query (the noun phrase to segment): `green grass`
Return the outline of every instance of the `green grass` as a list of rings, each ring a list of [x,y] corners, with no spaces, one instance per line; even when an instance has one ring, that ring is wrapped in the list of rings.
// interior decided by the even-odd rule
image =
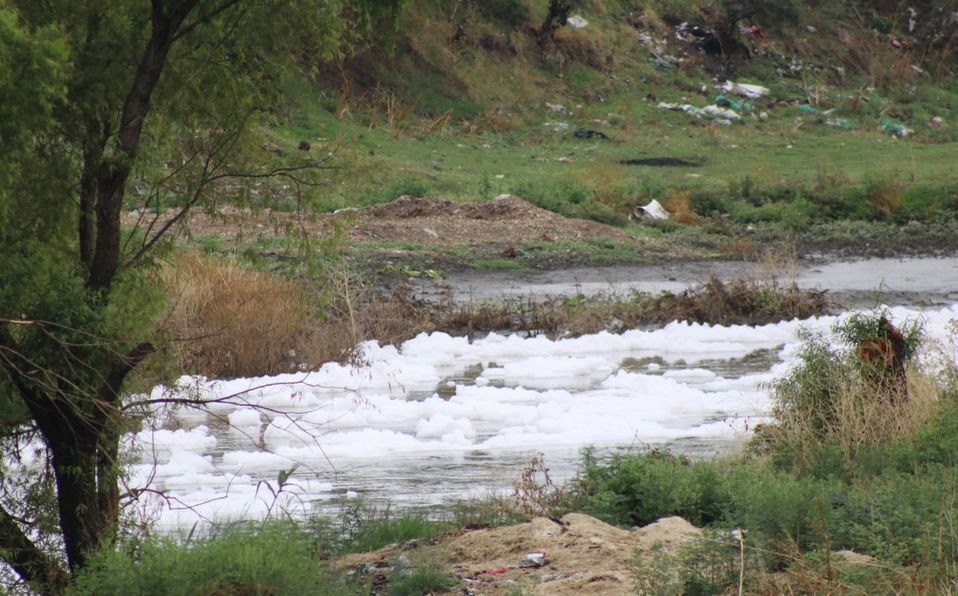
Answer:
[[[502,193],[517,194],[542,207],[567,215],[624,225],[625,206],[688,191],[695,199],[693,209],[708,217],[730,214],[737,224],[769,223],[789,232],[836,220],[932,220],[958,217],[958,171],[952,165],[958,147],[958,130],[953,121],[958,109],[958,86],[918,76],[897,85],[871,80],[851,67],[842,85],[826,72],[807,70],[793,77],[779,75],[784,48],[792,38],[809,39],[840,62],[848,52],[829,35],[810,36],[803,26],[797,34],[786,25],[775,31],[770,52],[738,65],[737,79],[766,85],[776,99],[808,99],[806,91],[813,88],[816,113],[804,113],[795,105],[772,106],[758,100],[753,111],[731,127],[716,127],[687,114],[657,109],[658,101],[707,105],[718,94],[711,71],[699,66],[662,71],[649,64],[648,55],[622,17],[636,6],[609,0],[602,10],[585,9],[591,24],[586,30],[562,32],[562,46],[570,59],[557,66],[530,45],[512,57],[481,49],[477,43],[449,44],[447,35],[463,17],[455,6],[414,1],[406,18],[409,24],[436,34],[401,40],[393,53],[358,63],[381,78],[372,94],[387,94],[395,102],[386,107],[358,91],[346,99],[304,81],[287,82],[282,90],[290,106],[271,133],[291,151],[301,138],[312,141],[315,152],[333,151],[347,175],[326,189],[317,209],[385,202],[403,194],[432,195],[459,201],[487,199]],[[469,33],[521,36],[522,26],[542,19],[542,7],[524,1],[484,3]],[[882,179],[900,186],[901,204],[894,213],[884,213],[867,204],[869,191]],[[656,12],[681,20],[706,18],[709,12],[701,1],[656,3]],[[623,158],[674,157],[703,160],[701,167],[654,167],[621,165]],[[881,118],[898,118],[918,133],[900,140],[878,131]],[[846,17],[824,9],[809,11],[797,5],[801,22],[828,22]],[[588,46],[614,55],[613,64],[600,68],[588,63]],[[602,130],[610,140],[574,138],[576,127]],[[851,131],[827,125],[830,118],[845,118],[856,123]],[[426,126],[431,115],[450,114],[444,126]],[[937,129],[928,123],[935,114],[953,125]],[[567,107],[564,114],[548,111],[546,101]],[[554,130],[556,122],[568,127],[559,133]],[[853,30],[863,24],[840,22]],[[875,73],[892,65],[878,63]]]
[[[319,561],[311,536],[294,524],[271,523],[263,527],[251,526],[232,526],[214,535],[185,545],[164,539],[146,541],[129,551],[107,549],[95,556],[89,566],[78,576],[74,594],[130,596],[134,595],[225,594],[340,594],[346,592],[346,586]]]

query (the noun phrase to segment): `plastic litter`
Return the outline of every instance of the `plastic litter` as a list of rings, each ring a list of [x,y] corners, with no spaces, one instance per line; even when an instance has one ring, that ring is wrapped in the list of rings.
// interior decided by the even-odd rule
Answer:
[[[572,27],[576,29],[581,29],[586,28],[589,24],[587,20],[582,17],[578,15],[573,15],[567,19],[567,24]]]
[[[846,130],[850,130],[854,128],[854,124],[850,120],[843,118],[834,118],[826,120],[826,125],[834,127],[841,128]]]
[[[589,129],[579,128],[574,131],[574,135],[576,138],[589,139],[597,138],[602,139],[609,139],[608,135],[600,131]]]
[[[944,128],[947,126],[943,118],[937,116],[930,119],[930,123],[933,127],[938,128]]]
[[[668,213],[657,200],[653,199],[647,205],[641,206],[637,206],[633,211],[632,216],[637,219],[646,218],[656,220],[668,220],[670,217]]]
[[[550,562],[546,557],[546,553],[542,552],[534,552],[526,555],[526,558],[519,563],[519,567],[523,568],[540,567]]]
[[[708,116],[715,118],[730,120],[739,120],[741,117],[735,111],[715,105],[706,106],[701,108],[690,104],[683,104],[660,102],[657,106],[658,109],[666,109],[676,111],[682,111],[699,117]]]
[[[500,567],[492,568],[483,571],[483,573],[488,574],[503,574],[509,572],[509,567],[505,566]]]
[[[765,87],[757,85],[733,82],[734,81],[727,81],[722,85],[722,90],[726,93],[742,96],[753,100],[761,98],[769,93],[769,89]]]
[[[906,137],[912,134],[914,131],[906,127],[902,123],[889,119],[883,119],[881,122],[881,130],[894,136],[899,137]]]
[[[703,107],[701,112],[719,119],[732,120],[737,120],[741,118],[735,111],[714,105]]]
[[[799,110],[806,113],[817,113],[818,109],[815,107],[810,105],[804,104],[799,106]]]
[[[737,111],[751,111],[752,107],[751,103],[745,101],[741,101],[730,98],[723,95],[715,96],[714,104],[718,106],[728,108]]]

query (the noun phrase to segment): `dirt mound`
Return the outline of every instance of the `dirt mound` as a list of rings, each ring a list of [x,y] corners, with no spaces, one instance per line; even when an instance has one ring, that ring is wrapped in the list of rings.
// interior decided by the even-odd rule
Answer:
[[[574,513],[557,520],[537,518],[527,523],[511,526],[470,531],[443,539],[422,549],[424,556],[447,560],[472,595],[495,595],[513,593],[517,587],[534,594],[563,596],[577,594],[618,595],[635,593],[632,564],[636,552],[646,552],[659,547],[669,550],[701,536],[701,530],[678,517],[665,518],[643,528],[629,531],[614,527],[587,515]],[[339,562],[340,567],[355,568],[362,566],[372,568],[395,559],[402,548],[388,548],[378,551],[346,557]],[[527,555],[536,552],[545,553],[545,562],[540,567],[528,562]]]
[[[593,221],[567,218],[536,206],[523,199],[510,195],[503,195],[492,200],[469,203],[455,203],[444,199],[414,197],[405,195],[388,203],[355,211],[350,235],[358,239],[376,239],[420,242],[426,244],[484,244],[517,245],[536,240],[551,241],[572,240],[579,241],[605,239],[626,242],[634,242],[633,238],[623,230]]]
[[[402,219],[428,216],[451,215],[456,211],[456,206],[449,200],[425,197],[416,197],[409,195],[403,195],[388,203],[369,207],[361,211],[364,216],[370,216],[382,218],[393,218]]]
[[[365,217],[400,219],[444,216],[463,219],[493,220],[493,219],[546,218],[550,219],[559,217],[554,213],[537,207],[527,201],[511,195],[502,195],[490,201],[458,204],[448,200],[428,197],[416,197],[409,195],[403,195],[388,203],[367,208],[360,213]]]

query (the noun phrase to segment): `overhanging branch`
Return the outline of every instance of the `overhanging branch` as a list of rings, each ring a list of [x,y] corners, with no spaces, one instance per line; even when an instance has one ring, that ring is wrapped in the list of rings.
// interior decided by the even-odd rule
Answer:
[[[29,539],[6,509],[0,506],[0,551],[4,551],[4,559],[18,575],[33,588],[42,593],[64,593],[70,584],[70,577],[59,562],[40,549]]]

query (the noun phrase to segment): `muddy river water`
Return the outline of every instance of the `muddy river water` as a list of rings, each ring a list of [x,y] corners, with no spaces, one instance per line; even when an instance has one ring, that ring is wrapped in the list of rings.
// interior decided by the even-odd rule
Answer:
[[[353,366],[326,365],[319,371],[281,377],[227,381],[185,380],[190,392],[213,397],[240,393],[240,399],[213,407],[211,412],[175,411],[164,419],[162,430],[138,436],[141,449],[135,481],[174,493],[184,506],[162,512],[160,525],[170,531],[191,525],[198,518],[212,520],[263,516],[273,498],[263,483],[275,483],[279,471],[296,467],[282,505],[302,515],[333,509],[343,496],[361,496],[377,504],[437,506],[459,498],[483,496],[495,491],[508,493],[522,466],[540,451],[557,482],[573,476],[579,463],[581,448],[592,444],[601,454],[659,445],[697,457],[708,457],[741,444],[770,408],[769,384],[795,361],[803,329],[827,333],[836,320],[834,316],[805,322],[793,321],[759,327],[714,327],[673,323],[661,329],[553,340],[542,337],[453,338],[443,334],[423,335],[397,348],[370,343],[363,348],[364,362]],[[930,336],[948,342],[948,324],[958,311],[958,259],[884,259],[801,265],[794,276],[801,287],[824,289],[850,308],[890,305],[895,319],[923,316]],[[579,269],[538,273],[473,273],[446,278],[458,299],[479,300],[504,296],[538,296],[575,293],[680,290],[700,282],[709,272],[727,279],[747,273],[745,264],[717,263]],[[438,290],[422,284],[417,290],[428,297]]]
[[[866,259],[854,261],[822,261],[800,262],[784,270],[775,270],[763,265],[738,261],[706,261],[662,264],[583,267],[540,272],[492,271],[451,272],[442,282],[418,281],[414,287],[423,297],[436,297],[443,289],[451,288],[457,300],[473,300],[478,301],[503,297],[609,293],[681,291],[702,283],[710,274],[725,280],[743,277],[766,279],[772,276],[783,282],[795,281],[800,287],[825,290],[843,305],[850,307],[866,307],[880,303],[928,306],[949,304],[958,301],[958,258],[904,258],[900,259]]]

